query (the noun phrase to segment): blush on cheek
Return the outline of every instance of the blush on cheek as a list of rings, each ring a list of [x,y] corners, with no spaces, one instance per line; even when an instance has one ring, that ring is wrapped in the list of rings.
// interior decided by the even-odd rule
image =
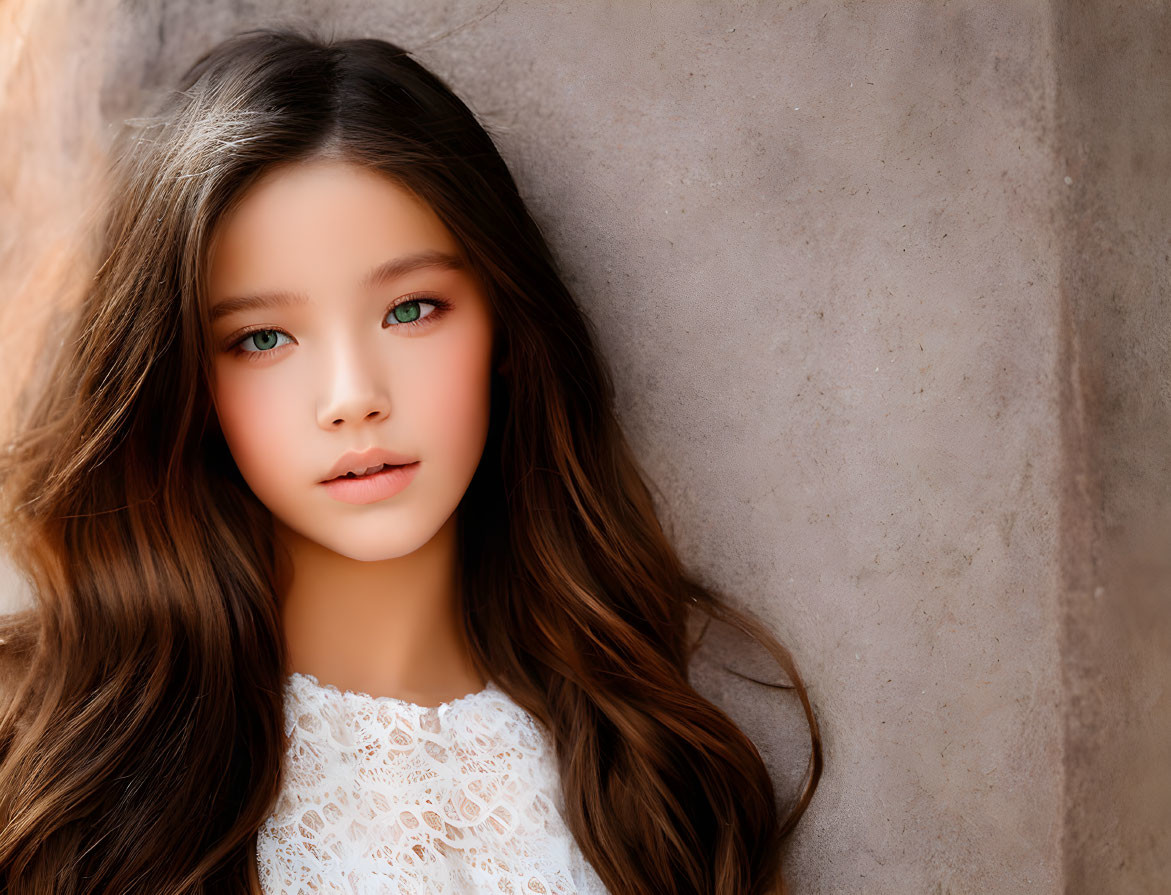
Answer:
[[[238,467],[250,484],[256,475],[262,475],[265,465],[271,466],[282,437],[279,427],[281,416],[279,407],[274,405],[275,396],[268,394],[268,390],[249,386],[249,384],[226,377],[217,386],[216,409],[225,439]]]
[[[437,430],[446,430],[449,443],[455,446],[460,466],[469,464],[473,467],[478,463],[487,429],[490,412],[490,377],[486,363],[456,373],[460,378],[447,393],[448,400],[445,404],[445,412],[437,414],[434,423]]]

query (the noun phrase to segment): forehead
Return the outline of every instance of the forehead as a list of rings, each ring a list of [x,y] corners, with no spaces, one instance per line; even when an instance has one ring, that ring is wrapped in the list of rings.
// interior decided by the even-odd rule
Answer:
[[[354,281],[372,266],[394,255],[432,250],[458,254],[457,242],[431,208],[381,172],[343,161],[318,160],[282,166],[265,174],[218,224],[208,259],[209,289],[212,298],[226,291],[287,286],[312,290],[313,286],[336,288],[339,277]]]

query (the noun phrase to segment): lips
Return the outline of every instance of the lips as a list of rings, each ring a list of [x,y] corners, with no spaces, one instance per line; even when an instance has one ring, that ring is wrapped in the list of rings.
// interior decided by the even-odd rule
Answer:
[[[349,451],[341,456],[321,481],[322,483],[345,477],[352,472],[354,478],[367,474],[376,474],[380,466],[392,467],[409,465],[418,461],[414,458],[378,447],[373,447],[360,451]]]
[[[417,473],[420,463],[417,461],[413,463],[395,466],[386,466],[379,471],[365,476],[349,478],[345,476],[337,477],[322,484],[327,494],[335,500],[351,504],[373,504],[394,496],[408,487]]]

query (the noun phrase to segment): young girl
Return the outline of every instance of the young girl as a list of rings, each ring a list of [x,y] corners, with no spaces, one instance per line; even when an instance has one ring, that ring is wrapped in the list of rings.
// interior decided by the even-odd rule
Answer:
[[[779,846],[807,807],[821,772],[820,736],[804,687],[788,653],[764,628],[688,575],[658,524],[644,479],[615,419],[612,386],[590,332],[490,137],[447,86],[398,47],[375,39],[329,40],[289,28],[243,32],[205,55],[117,157],[91,283],[2,461],[6,548],[33,588],[35,606],[5,620],[0,728],[0,891],[7,893],[384,892],[783,893]],[[808,716],[813,750],[803,792],[782,823],[763,760],[746,735],[687,682],[696,613],[730,623],[761,642],[790,676]]]

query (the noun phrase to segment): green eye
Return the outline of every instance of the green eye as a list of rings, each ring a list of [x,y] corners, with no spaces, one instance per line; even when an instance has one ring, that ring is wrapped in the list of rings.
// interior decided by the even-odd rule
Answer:
[[[411,300],[400,304],[393,308],[391,313],[399,323],[407,323],[412,322],[420,318],[421,314],[419,309],[421,302],[417,300]]]
[[[385,318],[387,326],[407,325],[412,326],[426,325],[439,317],[448,307],[448,303],[441,299],[423,299],[407,299],[392,307]],[[427,312],[423,313],[421,306],[427,306]]]
[[[284,334],[277,330],[267,329],[254,331],[245,336],[239,344],[241,350],[250,353],[257,353],[266,352],[278,346],[278,338]],[[255,347],[255,351],[251,351],[246,347],[250,340]]]

